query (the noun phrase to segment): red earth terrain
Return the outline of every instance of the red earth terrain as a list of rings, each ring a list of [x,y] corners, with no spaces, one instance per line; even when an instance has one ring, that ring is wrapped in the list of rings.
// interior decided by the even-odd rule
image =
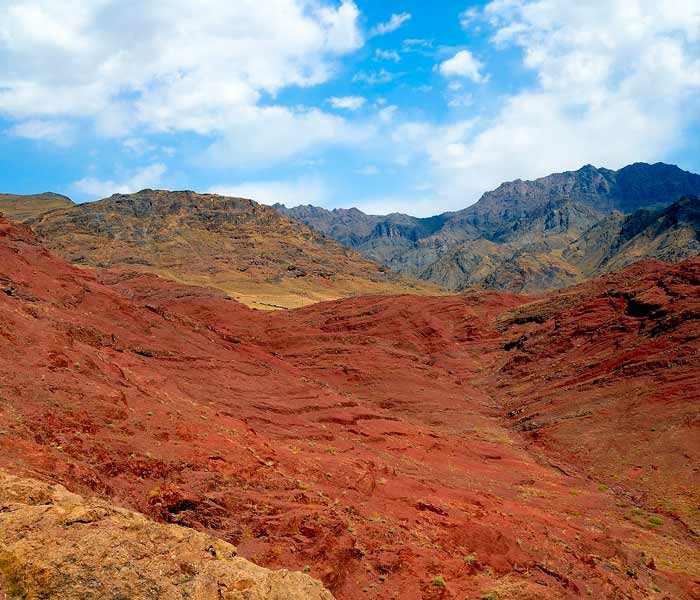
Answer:
[[[13,473],[61,483],[75,492],[100,496],[160,520],[196,528],[235,544],[241,555],[265,566],[304,570],[323,581],[338,599],[381,599],[700,598],[700,259],[671,266],[657,262],[641,262],[624,272],[538,299],[488,292],[445,297],[373,296],[322,303],[298,310],[269,313],[254,311],[211,289],[191,287],[144,274],[76,269],[40,247],[29,229],[0,220],[0,466]]]

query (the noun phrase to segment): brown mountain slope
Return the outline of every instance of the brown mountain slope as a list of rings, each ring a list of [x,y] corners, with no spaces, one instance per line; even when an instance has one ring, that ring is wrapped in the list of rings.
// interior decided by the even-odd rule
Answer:
[[[6,218],[14,221],[23,222],[39,216],[45,213],[56,209],[65,208],[73,206],[73,202],[68,197],[53,193],[47,192],[48,193],[29,195],[0,194],[0,213]]]
[[[585,205],[569,200],[555,200],[533,210],[512,223],[508,232],[503,234],[503,241],[498,243],[482,238],[465,242],[452,248],[426,269],[419,274],[421,278],[437,282],[449,289],[463,290],[471,288],[494,289],[506,289],[522,293],[536,293],[577,283],[583,278],[578,266],[562,258],[563,252],[586,231],[600,221],[602,215]]]
[[[675,266],[647,262],[608,279],[527,305],[528,298],[493,292],[444,297],[372,296],[320,303],[297,310],[260,313],[227,299],[222,291],[187,286],[149,275],[77,269],[42,249],[28,229],[0,220],[0,469],[63,484],[76,493],[99,496],[162,521],[190,527],[237,545],[239,555],[267,567],[306,568],[341,600],[479,600],[699,598],[700,592],[699,541],[691,529],[697,524],[697,411],[699,319],[700,259]],[[656,499],[672,496],[684,505],[657,508]],[[55,535],[72,535],[66,522]],[[183,582],[192,570],[184,564]]]
[[[49,247],[73,263],[95,267],[112,267],[151,272],[183,282],[217,287],[250,306],[261,308],[298,307],[311,302],[372,293],[438,293],[438,288],[432,284],[414,281],[395,274],[301,224],[282,216],[275,210],[248,200],[187,191],[177,192],[145,190],[133,195],[115,195],[106,199],[44,214],[28,222]]]
[[[581,268],[582,273],[590,275],[619,270],[639,260],[646,259],[658,259],[670,262],[677,262],[700,255],[700,199],[696,196],[686,196],[667,207],[657,210],[639,210],[625,217],[616,213],[598,223],[566,249],[564,257]]]

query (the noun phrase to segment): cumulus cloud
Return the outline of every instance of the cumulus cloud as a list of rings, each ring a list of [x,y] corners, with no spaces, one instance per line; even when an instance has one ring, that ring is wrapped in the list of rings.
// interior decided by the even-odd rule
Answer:
[[[261,167],[283,162],[295,157],[303,157],[310,151],[320,151],[330,146],[351,146],[366,142],[373,134],[374,130],[370,122],[350,122],[343,117],[315,109],[291,108],[280,106],[247,108],[238,115],[236,121],[230,124],[228,130],[203,153],[199,160],[200,166],[244,169]]]
[[[470,8],[466,9],[461,13],[459,15],[460,25],[465,29],[469,28],[473,23],[479,19],[479,9],[475,7]]]
[[[269,205],[280,203],[290,207],[304,204],[323,205],[327,203],[330,197],[330,191],[327,185],[322,179],[315,177],[306,177],[288,180],[266,180],[241,182],[236,184],[227,184],[215,186],[209,190],[209,192],[227,196],[248,198],[260,203]]]
[[[481,72],[483,64],[474,57],[470,51],[466,50],[461,50],[452,57],[439,64],[439,72],[446,77],[462,77],[467,78],[477,83],[482,83],[486,81],[486,77]]]
[[[392,14],[390,18],[387,22],[381,23],[376,26],[370,31],[370,35],[376,36],[377,35],[383,35],[397,30],[406,22],[412,18],[412,14],[404,12],[399,14]]]
[[[73,188],[79,193],[92,199],[97,199],[109,196],[115,193],[133,193],[148,188],[158,188],[161,184],[162,178],[166,171],[166,166],[161,163],[155,163],[127,173],[120,180],[103,179],[88,177],[78,180],[73,184]]]
[[[366,100],[364,97],[356,96],[347,96],[343,97],[332,97],[328,99],[333,108],[354,111],[359,110],[365,104]]]
[[[99,134],[120,137],[136,137],[155,132],[187,132],[225,138],[235,134],[252,113],[262,109],[261,97],[274,98],[279,91],[290,86],[313,86],[327,81],[334,73],[336,58],[360,47],[364,43],[358,24],[359,11],[353,0],[272,0],[268,2],[215,0],[171,0],[133,5],[115,0],[99,0],[92,2],[70,2],[9,0],[0,4],[0,115],[15,121],[80,119],[92,123]],[[291,111],[289,116],[307,120],[304,111]],[[262,135],[276,144],[273,131]]]

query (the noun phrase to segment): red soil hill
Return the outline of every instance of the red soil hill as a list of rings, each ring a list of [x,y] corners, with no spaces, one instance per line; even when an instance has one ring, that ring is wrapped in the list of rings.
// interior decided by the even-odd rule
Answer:
[[[323,303],[300,310],[268,314],[251,310],[212,290],[183,286],[150,275],[84,271],[68,265],[41,248],[28,230],[0,220],[0,383],[0,466],[16,473],[57,481],[80,493],[93,493],[161,520],[198,528],[238,545],[240,554],[263,565],[307,570],[325,582],[337,598],[700,598],[700,547],[689,512],[656,511],[657,485],[673,481],[672,498],[693,499],[693,477],[684,465],[697,456],[697,391],[680,392],[680,383],[698,384],[698,321],[686,318],[699,297],[698,260],[674,267],[644,263],[628,273],[526,305],[527,298],[493,293],[438,298],[368,297]],[[635,397],[643,415],[656,415],[658,439],[691,440],[665,447],[663,479],[644,479],[602,450],[622,439],[631,452],[651,437],[635,413],[627,420],[625,402],[597,403],[597,376],[604,386]],[[635,303],[636,292],[671,278],[664,317]],[[682,359],[637,378],[630,367],[682,344]],[[591,415],[566,419],[582,402]],[[600,316],[607,301],[621,310]],[[581,346],[599,340],[599,355]],[[571,422],[578,424],[580,437],[574,447]],[[546,409],[537,394],[549,394]],[[655,449],[639,450],[647,458]]]

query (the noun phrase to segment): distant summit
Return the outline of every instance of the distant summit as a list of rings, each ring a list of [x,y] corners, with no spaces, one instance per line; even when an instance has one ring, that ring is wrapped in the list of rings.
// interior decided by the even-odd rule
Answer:
[[[356,209],[328,210],[310,206],[289,209],[276,205],[284,214],[297,219],[395,270],[434,282],[453,290],[479,288],[534,292],[570,285],[616,265],[629,264],[630,260],[608,256],[602,265],[603,256],[586,255],[585,247],[601,251],[600,243],[584,242],[605,230],[606,244],[617,247],[615,225],[621,225],[621,216],[641,210],[654,211],[664,209],[682,198],[700,195],[700,175],[685,171],[674,165],[635,163],[616,171],[587,165],[577,170],[554,174],[532,181],[517,180],[505,183],[483,195],[477,203],[462,210],[426,218],[397,214],[383,216],[367,215]],[[647,253],[637,244],[638,258],[696,256],[695,244],[689,242],[687,251],[667,249],[671,238],[647,245]],[[696,226],[689,223],[686,233]]]

